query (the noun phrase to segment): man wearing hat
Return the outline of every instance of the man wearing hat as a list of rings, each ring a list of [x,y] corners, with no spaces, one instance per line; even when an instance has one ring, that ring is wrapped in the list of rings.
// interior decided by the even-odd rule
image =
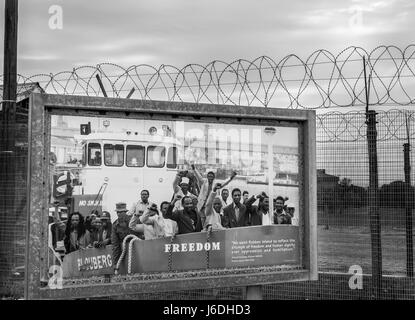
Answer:
[[[190,180],[187,176],[188,172],[186,171],[180,171],[176,176],[173,182],[173,186],[174,196],[178,195],[182,198],[186,197],[190,197],[193,201],[193,199],[197,199],[197,197],[189,191],[189,184]],[[181,202],[182,201],[177,201],[175,204],[173,211],[179,210],[183,210],[183,206]]]
[[[130,216],[126,214],[128,212],[127,208],[126,203],[121,202],[116,204],[116,211],[118,218],[114,223],[112,228],[111,241],[113,248],[113,255],[114,265],[116,265],[119,258],[120,258],[122,251],[122,243],[124,238],[131,233],[129,226]]]

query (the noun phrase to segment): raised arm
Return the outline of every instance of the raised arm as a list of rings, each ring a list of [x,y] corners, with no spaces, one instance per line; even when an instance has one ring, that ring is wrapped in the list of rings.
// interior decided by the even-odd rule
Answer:
[[[206,209],[205,211],[206,217],[212,214],[213,212],[213,202],[215,198],[217,195],[217,189],[218,191],[221,187],[221,185],[220,183],[216,183],[206,202]]]
[[[173,182],[173,192],[176,193],[180,191],[179,183],[181,179],[181,177],[182,177],[180,173],[177,173],[177,174]]]
[[[255,197],[254,195],[250,197],[245,204],[246,208],[249,210],[252,206],[252,205],[256,200],[257,198],[258,200],[259,196]]]
[[[173,209],[175,205],[175,203],[181,199],[181,196],[177,194],[173,197],[173,199],[170,204],[167,210],[166,214],[166,218],[176,221],[177,221],[178,217],[178,216],[177,212],[173,212]]]
[[[151,210],[148,210],[148,209],[139,217],[140,221],[144,224],[154,225],[154,220],[149,217],[155,216],[152,214]]]
[[[140,224],[139,221],[139,216],[135,214],[131,217],[129,224],[129,228],[134,231],[137,232],[142,233],[144,232],[144,228],[143,224]]]
[[[206,202],[206,206],[205,213],[206,217],[207,217],[212,214],[213,210],[213,201],[217,195],[216,191],[212,191],[209,196]]]
[[[192,167],[191,165],[194,175],[196,178],[199,188],[202,186],[203,182],[203,177],[199,171],[195,166],[195,165],[192,164]]]
[[[136,208],[137,204],[138,203],[133,203],[130,207],[129,211],[128,209],[127,215],[133,216],[135,213]]]
[[[234,170],[231,175],[228,179],[228,180],[223,183],[220,188],[223,188],[231,182],[237,174]]]

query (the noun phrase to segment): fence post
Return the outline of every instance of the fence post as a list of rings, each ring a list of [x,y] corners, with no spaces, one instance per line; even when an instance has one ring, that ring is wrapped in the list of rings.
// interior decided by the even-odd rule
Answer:
[[[15,206],[14,202],[15,186],[15,136],[17,85],[17,34],[18,0],[6,0],[5,5],[4,18],[4,40],[3,79],[3,89],[0,130],[0,170],[1,174],[0,179],[0,223],[2,230],[0,233],[0,256],[1,264],[0,277],[1,281],[0,288],[4,287],[4,281],[9,282],[9,278],[11,274],[12,264],[14,260],[13,251],[13,243],[15,235],[14,227],[15,215]]]
[[[375,299],[379,299],[382,291],[382,259],[381,236],[381,229],[379,212],[378,207],[378,175],[377,152],[377,141],[376,118],[376,112],[372,110],[367,112],[367,134],[369,163],[369,182],[368,203],[370,224],[371,240],[372,262],[372,269],[373,291]]]
[[[381,298],[382,288],[382,258],[381,235],[381,230],[380,217],[378,205],[378,174],[377,151],[377,139],[376,116],[376,112],[373,110],[369,110],[370,95],[371,73],[369,75],[369,81],[367,81],[366,70],[366,60],[363,55],[363,61],[364,81],[365,87],[366,109],[367,139],[368,143],[369,171],[368,207],[369,213],[371,240],[372,268],[372,281],[373,297],[377,299]]]
[[[406,266],[407,276],[412,278],[414,274],[413,269],[413,245],[412,218],[413,198],[413,194],[411,185],[410,170],[410,146],[408,142],[403,145],[404,149],[404,162],[405,184],[405,199],[406,217],[405,221],[406,227]]]

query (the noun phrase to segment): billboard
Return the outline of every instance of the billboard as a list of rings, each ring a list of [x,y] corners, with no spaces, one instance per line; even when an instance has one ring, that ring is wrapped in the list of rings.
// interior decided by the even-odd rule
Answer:
[[[36,254],[29,249],[28,270],[36,271],[40,286],[28,283],[26,294],[41,297],[69,297],[75,292],[86,296],[100,294],[92,288],[77,287],[76,282],[103,277],[111,280],[108,286],[126,288],[126,282],[136,291],[146,292],[179,289],[185,282],[189,288],[217,287],[225,280],[227,286],[244,283],[250,285],[273,282],[316,279],[315,190],[315,116],[313,111],[293,111],[247,107],[139,101],[119,99],[74,97],[33,94],[32,98],[31,161],[43,167],[42,174],[31,172],[31,185],[60,171],[71,177],[66,201],[59,200],[59,206],[66,203],[68,215],[62,218],[56,210],[48,210],[58,205],[51,196],[54,190],[50,182],[38,191],[30,189],[31,229],[28,235],[40,249]],[[213,272],[217,276],[205,284],[200,278]],[[151,276],[158,284],[145,287],[145,278]],[[42,259],[42,251],[54,253],[45,255],[46,259]],[[247,272],[253,275],[249,278],[242,278]],[[195,280],[194,271],[200,276]],[[133,276],[126,281],[125,275]]]

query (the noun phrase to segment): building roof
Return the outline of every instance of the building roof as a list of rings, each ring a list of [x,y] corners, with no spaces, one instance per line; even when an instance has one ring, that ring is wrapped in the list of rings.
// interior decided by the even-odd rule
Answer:
[[[317,169],[317,179],[322,180],[329,180],[338,181],[340,178],[338,176],[327,174],[325,171],[325,169]]]

